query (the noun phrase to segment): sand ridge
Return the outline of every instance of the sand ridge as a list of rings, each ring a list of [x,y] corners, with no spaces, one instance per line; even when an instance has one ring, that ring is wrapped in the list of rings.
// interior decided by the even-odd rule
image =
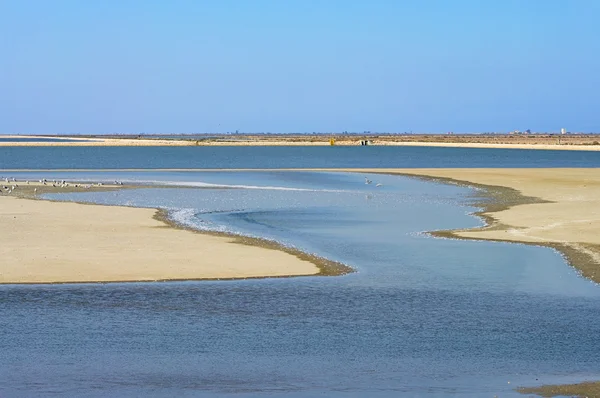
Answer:
[[[320,273],[320,268],[311,259],[273,248],[237,243],[234,237],[214,236],[171,227],[156,217],[157,209],[94,205],[19,198],[2,193],[0,200],[0,283],[42,283],[99,282],[211,279],[226,279],[315,275]]]

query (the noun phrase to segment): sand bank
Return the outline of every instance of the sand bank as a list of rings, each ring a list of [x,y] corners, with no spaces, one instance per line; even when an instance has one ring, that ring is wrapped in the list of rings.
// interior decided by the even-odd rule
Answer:
[[[46,283],[224,279],[339,274],[350,272],[347,267],[270,243],[252,239],[209,235],[170,226],[161,219],[165,215],[154,209],[91,205],[20,198],[2,194],[0,198],[0,283]],[[23,191],[34,187],[18,187]]]
[[[544,397],[554,397],[558,396],[565,397],[600,397],[600,382],[582,382],[584,383],[560,385],[547,385],[539,387],[522,387],[517,389],[517,391],[523,394],[530,395],[535,394]]]
[[[196,145],[195,141],[183,140],[149,139],[104,138],[100,137],[96,138],[49,136],[18,136],[2,135],[0,138],[17,139],[34,139],[38,138],[43,139],[67,139],[70,141],[0,141],[0,147],[31,146],[40,147],[61,146],[187,146]]]
[[[70,140],[65,142],[33,141],[24,142],[14,141],[0,141],[0,146],[330,146],[330,138],[335,138],[335,146],[360,146],[362,140],[369,140],[371,145],[382,146],[454,147],[463,148],[531,149],[550,150],[569,150],[600,151],[600,138],[596,135],[558,136],[531,136],[491,135],[472,134],[466,135],[451,135],[431,134],[429,135],[395,135],[375,137],[318,135],[312,136],[284,135],[272,135],[224,136],[197,139],[195,138],[161,139],[159,135],[155,138],[126,136],[121,138],[96,136],[92,137],[54,136],[0,136],[2,138],[24,138],[33,139],[66,138]]]
[[[571,265],[580,270],[583,275],[600,283],[600,168],[577,169],[364,169],[347,171],[380,172],[429,178],[441,181],[474,185],[485,189],[485,196],[491,196],[493,201],[486,201],[481,198],[474,198],[473,203],[484,210],[477,214],[485,219],[487,225],[482,228],[436,232],[435,235],[467,239],[518,242],[552,247],[563,253]]]

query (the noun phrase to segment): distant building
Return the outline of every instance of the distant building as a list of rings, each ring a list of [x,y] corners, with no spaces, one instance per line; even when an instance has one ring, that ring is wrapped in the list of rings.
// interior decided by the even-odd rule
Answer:
[[[566,129],[565,128],[561,128],[560,132],[562,133],[560,134],[564,134],[562,135],[566,134]]]

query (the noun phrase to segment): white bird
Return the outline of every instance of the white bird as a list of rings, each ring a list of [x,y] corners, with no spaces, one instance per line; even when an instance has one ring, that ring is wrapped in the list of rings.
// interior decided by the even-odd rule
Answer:
[[[382,183],[378,183],[377,182],[376,187],[380,187],[384,185]]]
[[[372,182],[373,181],[369,180],[366,176],[365,179],[365,184],[371,184]]]
[[[37,193],[37,188],[34,188],[34,193]]]

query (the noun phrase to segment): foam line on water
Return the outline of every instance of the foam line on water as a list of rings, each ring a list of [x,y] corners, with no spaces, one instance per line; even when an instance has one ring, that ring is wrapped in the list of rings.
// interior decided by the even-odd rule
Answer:
[[[224,225],[217,224],[198,218],[197,215],[202,213],[202,211],[194,208],[167,208],[169,218],[178,224],[187,227],[198,230],[238,234]]]
[[[302,250],[289,242],[269,237],[262,236],[246,232],[241,232],[222,224],[217,224],[200,218],[199,215],[213,213],[211,212],[204,212],[200,209],[188,208],[165,208],[167,211],[167,217],[180,225],[200,231],[213,232],[220,232],[245,237],[268,240],[289,248]],[[307,253],[316,255],[318,254],[308,252]]]
[[[231,184],[218,184],[202,182],[172,181],[136,181],[136,183],[146,183],[155,185],[159,185],[187,187],[193,187],[223,189],[227,188],[230,189],[242,189],[265,190],[295,191],[306,192],[322,192],[337,193],[352,192],[346,190],[324,189],[303,188],[276,186],[261,186],[253,185]]]

